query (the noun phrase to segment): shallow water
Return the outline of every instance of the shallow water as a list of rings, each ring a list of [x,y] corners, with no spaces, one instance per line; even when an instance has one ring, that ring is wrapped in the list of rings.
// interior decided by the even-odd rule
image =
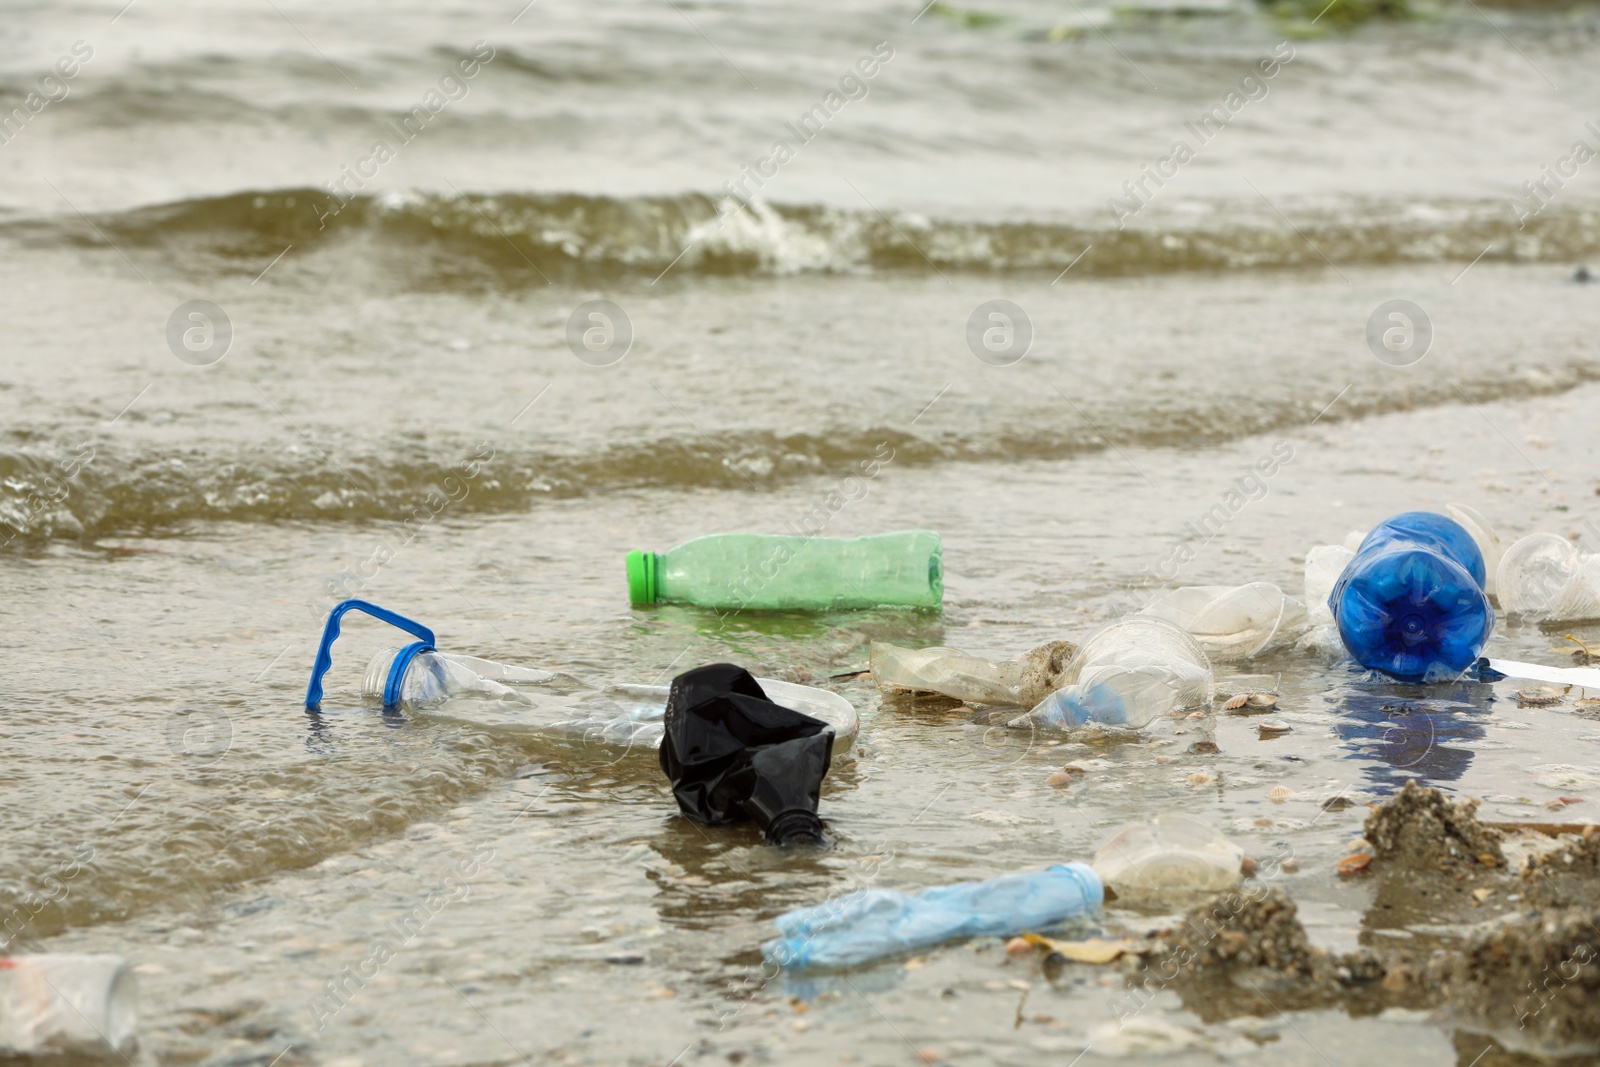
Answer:
[[[1477,798],[1491,819],[1581,820],[1600,796],[1600,725],[1571,706],[1519,708],[1512,684],[1399,687],[1283,652],[1219,674],[1278,691],[1288,735],[1264,740],[1250,716],[1175,720],[1137,741],[1017,735],[952,712],[883,701],[858,670],[873,638],[1002,656],[1089,630],[1146,602],[1188,540],[1184,584],[1272,581],[1297,594],[1304,551],[1411,507],[1477,506],[1507,535],[1552,529],[1596,550],[1596,290],[1566,279],[1600,239],[1587,168],[1521,229],[1509,200],[1582,137],[1596,87],[1593,9],[1445,9],[1437,18],[1294,41],[1295,58],[1121,230],[1105,202],[1278,43],[1283,27],[1244,9],[1186,17],[1016,3],[992,30],[899,6],[539,4],[526,8],[89,4],[8,12],[0,76],[9,101],[81,38],[95,49],[69,87],[1,148],[0,602],[11,674],[0,746],[0,918],[17,950],[122,952],[140,964],[146,1062],[211,1064],[825,1062],[1033,1063],[1103,1059],[1328,1063],[1398,1053],[1419,1064],[1510,1062],[1464,1019],[1306,1012],[1207,1021],[1166,992],[1129,1020],[1102,971],[1082,966],[1056,985],[986,942],[837,976],[764,978],[756,951],[774,914],[864,884],[910,888],[1087,856],[1126,819],[1177,808],[1213,821],[1261,858],[1294,853],[1300,873],[1279,874],[1318,942],[1337,949],[1396,938],[1365,886],[1332,873],[1373,800],[1411,776]],[[703,829],[677,818],[652,754],[548,741],[437,714],[394,719],[358,709],[361,672],[388,632],[347,622],[319,719],[299,707],[323,616],[352,594],[430,623],[446,649],[613,682],[655,683],[717,658],[840,691],[859,708],[863,732],[823,790],[832,852],[779,856],[747,828]],[[945,537],[945,611],[740,616],[626,605],[622,555],[713,531],[797,528],[844,536],[923,526]],[[720,189],[881,39],[895,56],[746,209],[719,222]],[[496,57],[345,207],[321,190],[482,38]],[[1375,306],[1401,296],[1427,310],[1433,345],[1414,366],[1380,363],[1364,336]],[[1003,367],[975,359],[965,335],[974,307],[1000,297],[1023,307],[1035,335],[1026,357]],[[220,361],[175,359],[164,336],[175,307],[200,298],[224,308],[234,335]],[[572,310],[594,298],[622,306],[634,333],[625,357],[577,359],[566,338]],[[1502,621],[1489,654],[1552,661],[1568,630]],[[1232,489],[1250,498],[1214,539],[1191,530]],[[1101,927],[1142,932],[1158,919],[1112,908]],[[1064,763],[1086,769],[1065,791],[1044,783]]]

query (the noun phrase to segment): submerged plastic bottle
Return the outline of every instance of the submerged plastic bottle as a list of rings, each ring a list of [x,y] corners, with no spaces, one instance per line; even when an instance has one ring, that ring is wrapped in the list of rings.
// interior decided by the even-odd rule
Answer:
[[[820,904],[791,911],[773,920],[781,936],[762,945],[765,961],[790,969],[847,967],[961,938],[1008,935],[1044,929],[1068,919],[1096,911],[1103,902],[1102,882],[1090,866],[1075,862],[1038,871],[1016,873],[981,882],[965,882],[925,889],[914,894],[882,889],[861,890]]]
[[[1244,660],[1296,639],[1308,625],[1306,607],[1270,582],[1257,582],[1235,587],[1215,586],[1180,587],[1163,593],[1142,610],[1142,614],[1164,619],[1191,634],[1213,660],[1228,661]]]
[[[870,647],[871,673],[875,684],[882,690],[904,689],[934,692],[969,703],[1031,707],[1067,682],[1066,668],[1077,647],[1066,641],[1053,641],[1005,661],[984,660],[953,649],[938,647],[916,650],[874,641]]]
[[[1409,512],[1391,518],[1369,532],[1339,578],[1328,600],[1346,650],[1363,666],[1405,681],[1434,681],[1457,676],[1476,661],[1494,626],[1494,613],[1484,589],[1485,568],[1481,552],[1469,533],[1455,521],[1432,512]]]
[[[633,605],[675,601],[720,609],[745,610],[870,608],[878,606],[939,607],[942,601],[942,564],[940,536],[929,531],[905,531],[852,539],[752,534],[719,534],[696,538],[662,554],[635,550],[626,556],[630,595]]]
[[[1210,705],[1214,683],[1210,662],[1204,649],[1185,631],[1164,620],[1136,614],[1103,627],[1085,641],[1065,671],[1071,683],[1053,693],[1010,725],[1069,729],[1090,723],[1140,729],[1161,715],[1185,708]]]
[[[1523,615],[1549,621],[1574,621],[1600,618],[1600,555],[1582,553],[1567,539],[1551,533],[1536,533],[1519,539],[1506,549],[1498,565],[1497,584],[1500,605],[1509,614]]]
[[[137,1025],[137,989],[134,973],[124,960],[114,955],[56,955],[0,957],[0,1053],[16,1055],[67,1053],[98,1057],[125,1056],[135,1048]]]
[[[323,697],[322,680],[332,663],[332,645],[339,635],[341,617],[350,610],[360,610],[422,639],[409,646],[382,650],[370,661],[362,684],[366,703],[392,710],[420,710],[511,733],[533,733],[595,747],[657,749],[662,743],[669,687],[660,685],[619,684],[595,686],[561,672],[513,666],[432,649],[434,633],[417,622],[363,601],[349,600],[335,607],[327,622],[307,692],[306,707],[316,711]],[[849,749],[860,727],[854,705],[834,692],[774,679],[755,680],[774,702],[824,722],[833,732],[833,752]]]
[[[391,693],[389,686],[396,662],[407,649],[392,647],[378,652],[369,663],[363,682],[363,698],[371,705],[411,710],[435,707],[453,699],[471,697],[532,705],[536,701],[503,683],[516,682],[527,684],[547,682],[555,677],[554,672],[512,666],[468,656],[441,653],[435,650],[418,650],[403,664],[396,688]]]

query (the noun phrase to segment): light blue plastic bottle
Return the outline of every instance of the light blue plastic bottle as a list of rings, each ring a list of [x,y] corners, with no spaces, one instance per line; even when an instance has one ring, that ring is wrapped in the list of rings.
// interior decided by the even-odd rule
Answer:
[[[1042,870],[1011,874],[980,882],[965,882],[925,889],[915,894],[879,889],[857,891],[821,904],[788,912],[773,921],[781,936],[762,945],[764,960],[790,969],[847,967],[961,938],[1012,935],[1045,928],[1069,918],[1098,910],[1103,901],[1103,888],[1097,873],[1086,864],[1074,862]]]
[[[1390,518],[1368,534],[1335,585],[1328,601],[1345,647],[1361,665],[1410,683],[1454,678],[1477,660],[1493,629],[1494,613],[1484,588],[1486,574],[1482,554],[1468,532],[1450,518],[1429,512],[1409,512]]]

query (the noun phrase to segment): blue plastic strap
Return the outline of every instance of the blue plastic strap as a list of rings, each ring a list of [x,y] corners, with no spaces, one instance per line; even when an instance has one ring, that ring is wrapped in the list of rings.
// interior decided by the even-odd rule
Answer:
[[[341,617],[351,609],[357,609],[407,632],[420,639],[419,644],[407,647],[396,659],[396,665],[391,670],[384,703],[389,704],[388,694],[391,689],[398,691],[397,670],[403,675],[404,667],[420,651],[433,649],[436,640],[433,632],[421,624],[363,600],[348,599],[333,608],[326,623],[314,664],[305,700],[307,710],[318,710],[323,694],[322,679],[332,665],[331,646],[339,636]]]
[[[400,703],[402,682],[407,669],[417,654],[424,651],[431,651],[433,646],[430,642],[418,641],[403,648],[396,654],[387,677],[384,690],[383,705],[386,710],[398,707]]]

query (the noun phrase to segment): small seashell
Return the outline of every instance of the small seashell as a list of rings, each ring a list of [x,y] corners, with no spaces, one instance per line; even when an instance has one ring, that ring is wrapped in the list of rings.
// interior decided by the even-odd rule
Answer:
[[[1259,868],[1257,861],[1247,855],[1241,859],[1241,874],[1247,877],[1254,875]]]
[[[1248,696],[1244,694],[1239,694],[1228,699],[1224,704],[1224,710],[1235,710],[1244,707],[1248,700]]]
[[[1547,706],[1560,703],[1564,694],[1561,690],[1548,686],[1539,686],[1531,688],[1519,690],[1516,695],[1520,703],[1526,706]]]
[[[1347,853],[1355,853],[1371,847],[1369,843],[1362,837],[1357,837],[1346,843],[1346,849]]]
[[[1493,868],[1500,866],[1499,862],[1492,854],[1486,853],[1480,853],[1477,857],[1480,863],[1487,867]]]
[[[1256,828],[1263,829],[1270,829],[1273,825],[1273,819],[1263,817],[1259,817],[1254,820],[1253,824]]]
[[[1213,776],[1209,773],[1204,771],[1197,771],[1187,776],[1187,782],[1193,786],[1201,786],[1209,783],[1213,780]]]
[[[1215,742],[1207,740],[1196,741],[1189,749],[1190,753],[1205,755],[1217,754],[1220,750]]]
[[[1336,869],[1340,876],[1349,876],[1368,869],[1373,857],[1365,853],[1357,853],[1345,857],[1338,861]]]
[[[1204,718],[1207,712],[1203,710],[1199,710],[1190,713],[1186,718],[1189,720],[1196,720]]]
[[[1277,695],[1266,693],[1253,693],[1248,695],[1246,703],[1251,708],[1269,709],[1277,706]]]
[[[1070,785],[1073,780],[1072,775],[1063,770],[1057,771],[1048,776],[1046,780],[1047,785],[1058,788],[1064,788]]]
[[[1264,718],[1258,722],[1259,736],[1263,739],[1280,736],[1292,730],[1287,724],[1276,718]]]
[[[1005,943],[1005,950],[1008,955],[1016,956],[1030,953],[1034,947],[1026,938],[1018,936],[1011,939]]]
[[[1159,765],[1166,765],[1175,762],[1177,758],[1173,756],[1164,754],[1153,757],[1153,762]]]
[[[1279,785],[1272,788],[1268,794],[1269,799],[1276,802],[1281,802],[1295,796],[1295,791],[1288,787],[1283,785]]]

